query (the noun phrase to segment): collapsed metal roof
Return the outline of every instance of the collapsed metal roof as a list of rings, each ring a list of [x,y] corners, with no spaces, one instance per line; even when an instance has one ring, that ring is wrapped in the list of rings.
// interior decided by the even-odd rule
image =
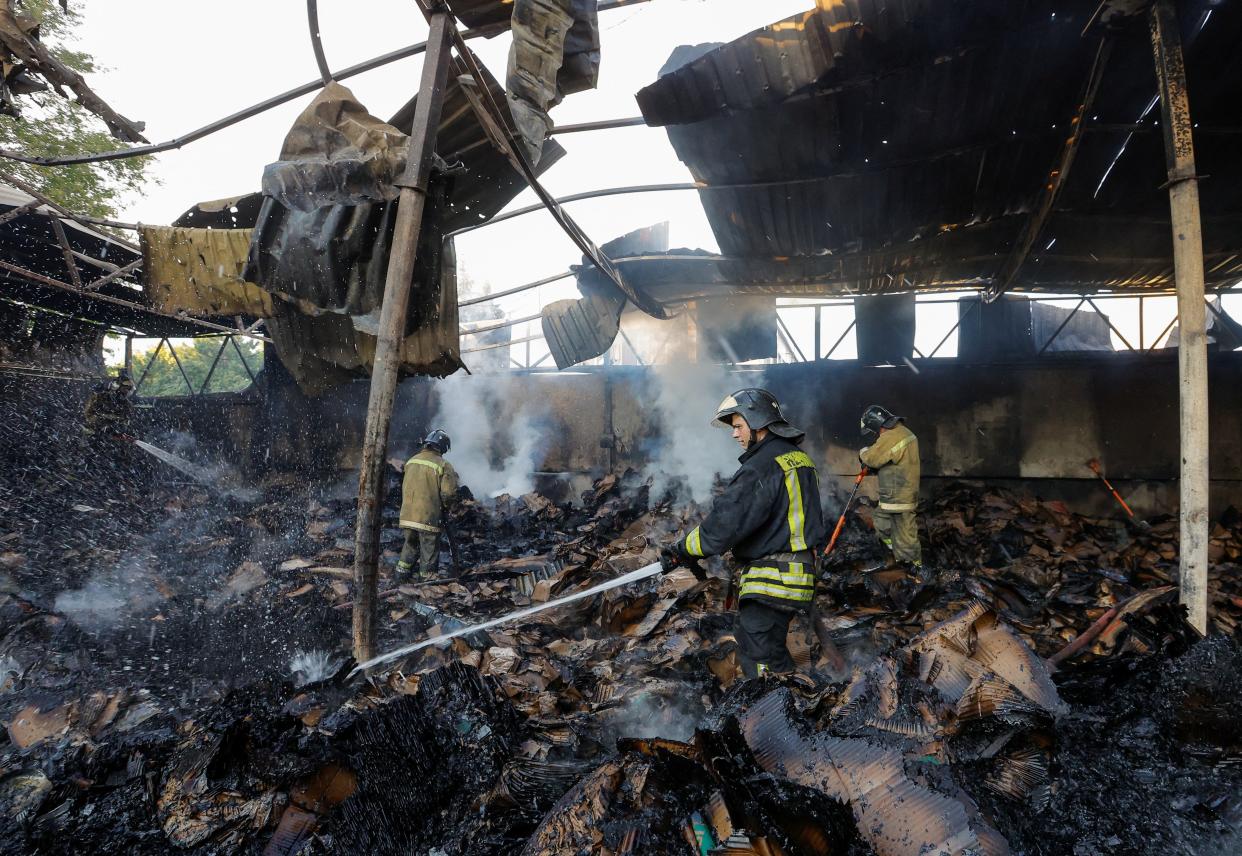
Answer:
[[[1143,290],[1172,288],[1172,244],[1156,78],[1145,15],[1092,19],[1100,3],[1063,0],[1017,3],[951,2],[944,0],[820,0],[817,8],[753,32],[725,45],[677,49],[668,72],[636,96],[648,124],[666,126],[674,149],[703,187],[699,192],[721,254],[675,251],[616,260],[627,279],[663,302],[746,289],[788,294],[871,293],[957,287],[1003,287],[1029,291]],[[1208,285],[1242,277],[1242,161],[1235,154],[1242,100],[1242,6],[1199,0],[1180,4],[1198,166]],[[1039,210],[1050,192],[1055,201],[1045,218]]]
[[[191,320],[182,320],[142,306],[143,292],[116,272],[141,261],[141,254],[125,242],[67,218],[29,194],[0,183],[0,265],[0,279],[4,284],[3,297],[96,323],[113,324],[153,335],[192,336],[205,332]],[[73,269],[58,236],[63,235],[73,258]]]

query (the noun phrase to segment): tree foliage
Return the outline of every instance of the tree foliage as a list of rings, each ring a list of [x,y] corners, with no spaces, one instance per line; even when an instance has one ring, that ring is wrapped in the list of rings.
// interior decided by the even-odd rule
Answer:
[[[136,382],[146,374],[137,393],[142,396],[181,396],[191,394],[182,375],[182,369],[197,393],[211,371],[211,380],[204,392],[227,392],[244,390],[252,384],[246,366],[257,376],[263,365],[262,343],[242,337],[234,337],[238,350],[221,337],[203,337],[189,340],[171,340],[176,356],[175,360],[167,344],[156,352],[155,348],[134,355],[133,377]],[[219,352],[221,344],[225,345],[213,372],[211,367]],[[245,355],[246,364],[242,364],[238,349]],[[179,370],[177,360],[182,364]]]
[[[58,156],[114,149],[118,146],[102,121],[74,101],[49,91],[21,96],[23,117],[0,116],[0,147],[42,156]],[[116,218],[119,205],[125,196],[142,188],[151,178],[146,174],[152,158],[142,157],[100,163],[53,167],[40,167],[7,160],[2,168],[35,187],[42,193],[74,212],[107,218]],[[85,76],[102,71],[89,54],[76,48],[80,13],[71,5],[67,11],[55,0],[22,0],[21,11],[41,21],[40,39],[62,63]]]

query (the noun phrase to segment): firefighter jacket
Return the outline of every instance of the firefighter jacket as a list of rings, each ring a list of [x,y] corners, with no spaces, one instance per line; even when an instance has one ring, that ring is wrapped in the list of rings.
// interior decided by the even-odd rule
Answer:
[[[456,495],[458,487],[458,476],[451,464],[432,449],[425,448],[405,462],[399,527],[434,532],[440,532],[442,505]]]
[[[817,472],[810,457],[789,440],[771,434],[738,458],[741,466],[730,481],[724,493],[717,497],[707,518],[678,542],[676,549],[690,558],[717,555],[731,549],[736,560],[743,566],[739,600],[755,599],[790,612],[809,609],[814,593],[816,551],[827,539],[821,512]]]
[[[884,430],[874,444],[861,450],[859,457],[863,464],[876,472],[879,485],[879,506],[881,510],[896,512],[914,511],[917,506],[920,476],[920,458],[917,438],[904,423],[898,423],[894,428]]]
[[[84,426],[87,432],[102,434],[122,434],[127,431],[133,414],[134,404],[128,395],[116,389],[104,389],[93,392],[87,402],[84,412]]]

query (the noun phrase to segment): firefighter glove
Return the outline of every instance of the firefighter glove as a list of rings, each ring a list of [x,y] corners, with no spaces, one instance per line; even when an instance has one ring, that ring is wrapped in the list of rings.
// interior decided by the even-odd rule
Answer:
[[[673,546],[664,546],[660,548],[659,558],[660,564],[665,572],[669,572],[682,565],[685,562],[682,556]]]

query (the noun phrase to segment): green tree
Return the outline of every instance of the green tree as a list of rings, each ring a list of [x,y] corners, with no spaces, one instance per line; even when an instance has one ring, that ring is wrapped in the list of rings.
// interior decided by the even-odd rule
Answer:
[[[134,355],[134,381],[146,375],[137,393],[141,396],[181,396],[190,394],[182,374],[182,369],[196,393],[211,371],[211,379],[204,392],[230,392],[244,390],[252,384],[247,368],[256,376],[263,366],[262,344],[255,340],[238,337],[234,339],[247,362],[243,365],[237,351],[232,344],[226,344],[217,362],[216,358],[225,340],[221,337],[203,337],[190,340],[171,340],[177,357],[175,361],[168,344],[158,350],[154,348]],[[210,369],[215,361],[215,370]],[[177,360],[182,364],[179,370]]]
[[[119,147],[101,119],[72,100],[49,91],[20,96],[22,117],[0,116],[0,147],[41,156],[58,156],[114,149]],[[32,185],[47,196],[73,212],[114,219],[120,203],[126,195],[138,190],[151,178],[146,174],[152,158],[142,157],[91,164],[54,167],[41,167],[5,160],[1,168]],[[66,12],[56,0],[23,0],[19,7],[22,12],[41,21],[40,39],[64,65],[84,76],[102,71],[89,54],[75,48],[80,15],[72,4]]]

